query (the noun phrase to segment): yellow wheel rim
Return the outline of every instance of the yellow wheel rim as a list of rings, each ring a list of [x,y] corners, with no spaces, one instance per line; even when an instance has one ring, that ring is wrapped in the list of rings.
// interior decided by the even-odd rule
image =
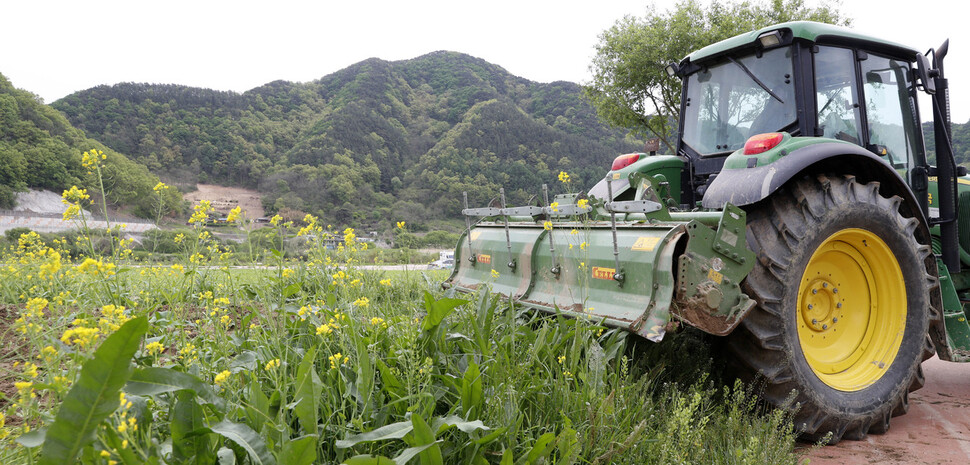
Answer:
[[[856,391],[866,388],[881,378],[890,367],[900,347],[905,327],[907,304],[905,285],[902,271],[891,249],[876,234],[860,229],[844,229],[832,235],[821,244],[811,257],[799,285],[797,302],[798,336],[804,357],[818,378],[826,384],[841,391]]]

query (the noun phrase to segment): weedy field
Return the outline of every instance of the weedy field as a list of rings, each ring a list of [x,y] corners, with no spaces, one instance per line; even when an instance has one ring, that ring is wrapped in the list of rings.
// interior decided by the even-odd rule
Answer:
[[[235,463],[242,464],[552,464],[670,463],[797,464],[791,418],[781,411],[763,411],[747,386],[720,383],[698,338],[687,332],[657,346],[589,321],[523,311],[488,295],[445,295],[438,285],[445,275],[416,272],[390,274],[360,270],[358,258],[364,246],[348,228],[338,249],[325,248],[322,240],[328,233],[310,216],[301,228],[275,221],[277,233],[311,236],[309,258],[293,262],[274,250],[268,270],[238,270],[227,267],[232,252],[212,245],[211,238],[201,226],[184,238],[180,261],[143,266],[130,259],[129,242],[114,239],[107,254],[67,255],[58,242],[44,243],[36,233],[25,234],[5,253],[0,274],[0,464],[87,464]],[[87,193],[66,191],[68,214]],[[200,203],[193,218],[202,225],[208,209]],[[87,239],[81,220],[80,243]]]

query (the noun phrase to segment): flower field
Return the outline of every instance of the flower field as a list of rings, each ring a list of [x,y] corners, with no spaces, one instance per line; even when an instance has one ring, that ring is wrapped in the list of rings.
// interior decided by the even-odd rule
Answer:
[[[798,463],[790,417],[781,412],[762,412],[747,387],[737,383],[723,386],[702,374],[711,367],[692,338],[681,338],[654,345],[592,322],[524,311],[488,295],[446,295],[438,284],[446,277],[440,273],[363,271],[358,260],[364,246],[348,228],[338,249],[324,248],[323,239],[332,233],[309,216],[301,227],[274,221],[278,234],[310,236],[311,248],[306,260],[291,260],[275,249],[261,265],[243,269],[227,267],[233,251],[216,246],[202,224],[207,207],[197,206],[194,234],[181,238],[182,258],[167,264],[145,264],[130,259],[129,241],[114,239],[110,247],[89,246],[90,253],[71,257],[56,240],[46,244],[36,233],[25,234],[5,252],[0,273],[0,463],[7,464],[299,464],[326,463],[375,464]],[[64,193],[70,212],[86,193]],[[78,242],[90,241],[81,223]]]

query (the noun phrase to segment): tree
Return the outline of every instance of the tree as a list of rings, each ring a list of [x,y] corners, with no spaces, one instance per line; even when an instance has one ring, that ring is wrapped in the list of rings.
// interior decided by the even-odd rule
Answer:
[[[852,21],[841,16],[836,7],[824,2],[818,8],[807,7],[804,0],[770,0],[763,3],[721,1],[713,0],[706,6],[699,0],[682,0],[671,10],[660,12],[652,5],[644,17],[625,16],[602,34],[591,66],[593,81],[584,86],[584,92],[602,118],[615,127],[629,128],[640,137],[659,137],[671,151],[675,150],[669,140],[679,119],[681,83],[679,78],[667,76],[664,67],[707,45],[749,31],[788,21],[805,20],[848,26]]]

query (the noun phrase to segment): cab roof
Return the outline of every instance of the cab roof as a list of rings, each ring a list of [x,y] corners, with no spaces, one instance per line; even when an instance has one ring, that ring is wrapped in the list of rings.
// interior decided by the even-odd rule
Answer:
[[[762,34],[774,31],[781,31],[787,40],[801,39],[816,43],[856,46],[876,52],[880,52],[912,62],[918,52],[910,47],[865,34],[860,33],[848,28],[828,24],[809,21],[795,21],[778,24],[738,35],[707,46],[690,54],[682,62],[696,62],[701,61],[737,50],[756,46],[758,39]]]

